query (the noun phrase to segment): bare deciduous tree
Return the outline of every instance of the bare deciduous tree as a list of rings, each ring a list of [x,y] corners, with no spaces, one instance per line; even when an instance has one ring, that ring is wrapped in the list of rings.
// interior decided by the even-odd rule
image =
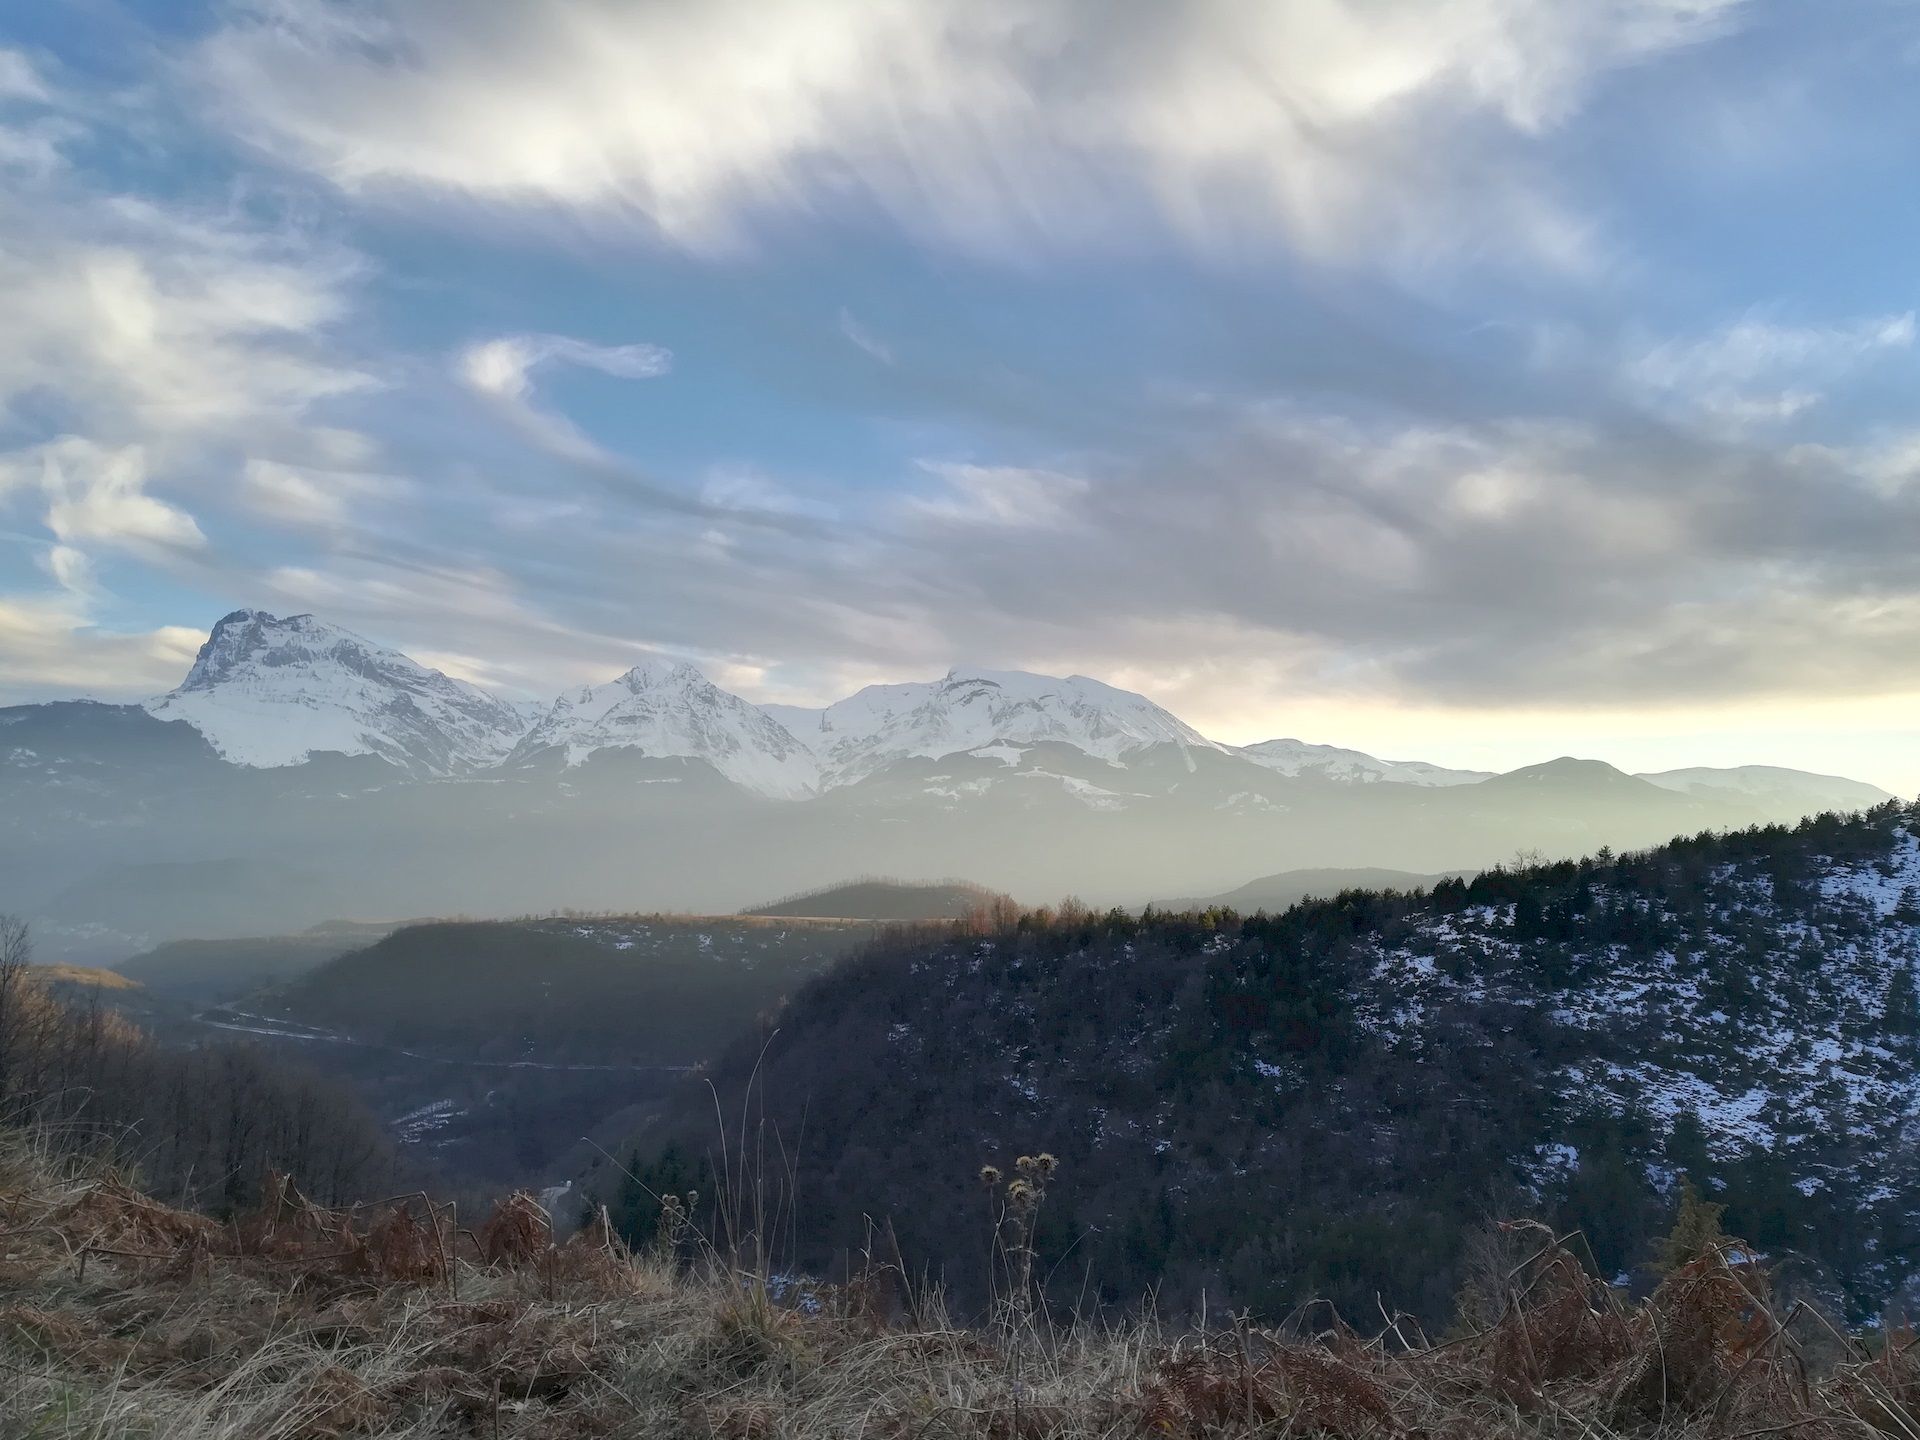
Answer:
[[[0,913],[0,1114],[4,1114],[11,1101],[13,1062],[19,1040],[19,997],[32,956],[31,931],[26,922],[18,916]]]

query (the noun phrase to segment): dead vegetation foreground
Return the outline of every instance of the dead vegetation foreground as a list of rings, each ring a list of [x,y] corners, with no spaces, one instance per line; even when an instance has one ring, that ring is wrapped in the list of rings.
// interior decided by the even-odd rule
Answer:
[[[772,1299],[764,1280],[711,1263],[691,1274],[662,1255],[629,1253],[600,1225],[556,1245],[540,1207],[518,1195],[473,1229],[420,1195],[340,1211],[318,1208],[276,1179],[260,1209],[226,1225],[154,1204],[109,1173],[62,1172],[16,1146],[0,1152],[0,1437],[303,1440],[356,1436],[598,1437],[885,1437],[889,1440],[1272,1436],[1382,1437],[1609,1436],[1920,1440],[1920,1347],[1911,1335],[1890,1335],[1872,1351],[1829,1330],[1835,1362],[1817,1363],[1800,1337],[1809,1317],[1774,1310],[1763,1266],[1729,1246],[1677,1268],[1644,1305],[1626,1307],[1547,1232],[1528,1229],[1531,1253],[1508,1274],[1491,1323],[1437,1344],[1395,1317],[1370,1341],[1341,1326],[1315,1336],[1276,1333],[1244,1322],[1174,1336],[1154,1326],[1056,1329],[1019,1302],[986,1329],[957,1329],[920,1301],[913,1324],[887,1324],[874,1294],[886,1277]]]

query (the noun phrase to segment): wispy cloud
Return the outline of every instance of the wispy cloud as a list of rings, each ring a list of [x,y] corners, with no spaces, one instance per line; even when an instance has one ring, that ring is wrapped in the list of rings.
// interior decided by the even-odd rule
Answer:
[[[856,319],[850,311],[844,307],[839,312],[839,329],[847,340],[874,359],[885,365],[894,365],[895,357],[892,348],[875,335]]]
[[[1014,528],[1057,528],[1072,518],[1073,505],[1090,489],[1086,479],[1052,470],[923,460],[920,467],[943,482],[941,494],[912,498],[909,511],[923,518],[957,525]]]
[[[536,404],[533,379],[536,370],[556,362],[583,367],[619,378],[648,379],[666,374],[672,365],[669,351],[650,344],[602,345],[560,335],[521,335],[495,338],[468,346],[457,358],[457,373],[467,386],[496,405],[500,412],[534,441],[566,458],[593,462],[605,458],[605,452],[562,414]]]
[[[1915,313],[1910,311],[1836,324],[1805,326],[1782,324],[1754,313],[1706,335],[1665,340],[1650,346],[1628,363],[1630,382],[1654,397],[1690,408],[1710,418],[1739,426],[1790,420],[1822,403],[1826,388],[1852,370],[1881,356],[1912,350],[1916,332]]]
[[[205,574],[222,563],[198,517],[230,505],[244,486],[249,450],[319,462],[339,451],[348,432],[315,421],[325,403],[378,388],[371,371],[342,357],[333,339],[364,266],[352,251],[259,209],[130,191],[69,164],[65,149],[79,140],[109,147],[126,137],[110,129],[116,107],[66,93],[17,52],[0,50],[0,287],[8,296],[6,324],[0,326],[0,509],[45,532],[43,568],[55,590],[6,596],[0,667],[19,687],[65,683],[89,690],[143,685],[180,654],[188,630],[163,625],[141,635],[103,631],[94,617],[115,607],[108,586],[128,564],[150,566],[175,579]],[[22,163],[21,136],[45,143]]]
[[[1526,168],[1528,141],[1568,120],[1606,74],[1714,33],[1737,15],[1741,0],[1481,0],[1118,8],[1091,0],[1045,6],[941,0],[905,5],[836,0],[777,6],[727,0],[642,5],[582,0],[534,11],[502,0],[431,0],[345,9],[313,0],[247,4],[200,48],[196,72],[241,130],[356,192],[434,189],[505,205],[547,205],[638,216],[668,242],[704,253],[748,245],[765,217],[863,206],[940,242],[999,252],[1062,244],[1107,246],[1146,227],[1207,247],[1280,237],[1325,261],[1447,246],[1524,252],[1549,264],[1584,263],[1584,222],[1562,209],[1547,176]]]
[[[184,511],[146,492],[146,458],[139,445],[108,449],[82,439],[69,437],[39,450],[40,483],[46,497],[45,524],[62,544],[95,543],[147,553],[198,550],[207,543],[196,521]]]
[[[8,696],[21,698],[102,695],[121,697],[154,693],[178,683],[205,637],[202,630],[168,625],[147,631],[119,632],[96,626],[84,605],[72,596],[24,596],[0,594],[0,686]]]

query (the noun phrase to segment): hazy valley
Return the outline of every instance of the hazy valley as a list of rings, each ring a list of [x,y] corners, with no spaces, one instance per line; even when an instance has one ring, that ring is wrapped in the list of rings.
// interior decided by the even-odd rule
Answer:
[[[1213,743],[1146,699],[1085,679],[959,670],[928,684],[877,686],[819,711],[752,707],[684,666],[649,665],[539,708],[519,709],[322,622],[241,610],[217,625],[182,686],[145,706],[63,702],[0,709],[0,907],[33,917],[43,952],[93,964],[168,941],[296,932],[329,921],[383,922],[424,915],[508,916],[565,910],[724,913],[868,872],[916,879],[957,875],[1032,902],[1073,893],[1101,906],[1227,893],[1261,875],[1303,869],[1383,867],[1422,875],[1476,870],[1526,851],[1554,857],[1655,844],[1677,834],[1862,807],[1888,797],[1869,784],[1758,766],[1630,776],[1599,762],[1563,759],[1493,777],[1281,740],[1242,749]]]
[[[173,1048],[240,1044],[333,1086],[385,1126],[395,1163],[470,1197],[526,1185],[571,1222],[603,1202],[635,1244],[659,1224],[655,1194],[738,1183],[713,1167],[714,1102],[797,1145],[776,1181],[806,1198],[788,1262],[821,1276],[847,1272],[849,1236],[875,1218],[959,1306],[985,1302],[966,1235],[974,1169],[1045,1148],[1063,1168],[1035,1251],[1107,1307],[1152,1290],[1176,1313],[1212,1292],[1275,1314],[1316,1295],[1352,1307],[1376,1291],[1435,1325],[1446,1322],[1474,1230],[1487,1213],[1542,1213],[1582,1232],[1600,1269],[1630,1278],[1684,1174],[1720,1195],[1749,1239],[1801,1257],[1819,1294],[1857,1320],[1904,1301],[1920,1200],[1902,1179],[1916,1106],[1912,983],[1920,891],[1911,813],[1857,782],[1757,767],[1638,776],[1574,758],[1491,776],[1281,740],[1244,749],[1212,743],[1148,701],[1086,680],[958,671],[928,685],[878,687],[818,712],[748,705],[686,667],[649,666],[542,707],[512,707],[320,622],[239,612],[217,626],[182,688],[143,707],[55,703],[5,711],[10,875],[60,870],[66,880],[8,901],[30,916],[42,956],[112,963],[56,982],[68,1005],[127,1017]],[[793,888],[882,868],[969,881],[866,880]],[[1282,1236],[1244,1218],[1277,1207],[1290,1217]],[[1019,903],[1048,893],[1086,896],[1052,912]],[[675,914],[637,912],[664,896],[695,897]]]

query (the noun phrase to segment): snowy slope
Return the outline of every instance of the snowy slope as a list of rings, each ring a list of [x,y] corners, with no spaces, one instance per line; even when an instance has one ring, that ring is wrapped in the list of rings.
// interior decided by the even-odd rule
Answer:
[[[1637,777],[1662,788],[1682,793],[1701,794],[1730,791],[1739,795],[1767,801],[1796,801],[1804,799],[1841,811],[1869,808],[1894,797],[1870,784],[1843,778],[1771,766],[1755,765],[1729,768],[1698,767],[1642,774]]]
[[[715,686],[694,666],[655,660],[638,665],[613,681],[564,694],[521,740],[509,760],[523,760],[550,749],[564,750],[567,765],[576,765],[602,749],[634,749],[650,757],[698,759],[707,762],[729,780],[762,795],[790,800],[814,794],[820,773],[812,752],[766,712]]]
[[[1240,748],[1239,753],[1265,767],[1291,777],[1308,777],[1355,784],[1391,782],[1433,787],[1473,784],[1491,777],[1491,772],[1451,769],[1420,761],[1385,761],[1359,751],[1327,745],[1311,744],[1290,738],[1271,740]]]
[[[1146,698],[1082,676],[1058,678],[1008,671],[955,669],[938,681],[871,686],[820,711],[788,706],[765,707],[819,756],[825,786],[843,785],[859,780],[897,760],[914,757],[937,758],[982,747],[1064,743],[1107,762],[1117,762],[1130,752],[1161,743],[1213,750],[1225,750]]]
[[[482,690],[305,614],[281,618],[259,611],[241,609],[217,622],[180,688],[146,703],[154,717],[191,723],[227,762],[257,768],[297,765],[319,752],[377,756],[418,775],[447,776],[496,763],[511,747],[525,726],[513,707]]]

